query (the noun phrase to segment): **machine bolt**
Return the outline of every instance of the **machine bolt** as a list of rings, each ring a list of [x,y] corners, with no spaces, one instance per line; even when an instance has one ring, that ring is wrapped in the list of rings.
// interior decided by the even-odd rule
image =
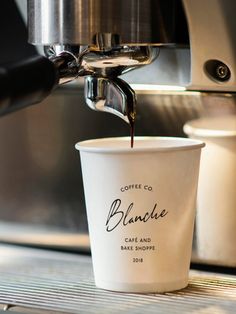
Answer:
[[[222,61],[213,59],[210,59],[209,61],[208,59],[204,65],[204,69],[205,73],[211,80],[216,81],[220,83],[224,83],[228,81],[229,80],[231,76],[231,72],[229,67],[224,63]]]
[[[230,73],[229,69],[225,64],[221,63],[222,64],[218,64],[216,68],[216,74],[218,79],[219,77],[219,79],[224,81],[224,80],[228,79]]]

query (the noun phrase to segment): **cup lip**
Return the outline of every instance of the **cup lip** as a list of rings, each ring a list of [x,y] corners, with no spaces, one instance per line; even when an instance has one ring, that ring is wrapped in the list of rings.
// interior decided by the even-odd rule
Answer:
[[[191,137],[193,137],[192,136],[208,138],[209,137],[219,138],[232,137],[236,137],[236,115],[225,115],[227,116],[223,116],[217,117],[219,116],[211,117],[203,117],[201,118],[188,121],[183,127],[184,133]]]
[[[130,137],[112,137],[92,139],[79,142],[75,144],[75,149],[83,152],[106,153],[127,153],[131,154],[139,152],[167,152],[172,151],[191,150],[203,148],[206,144],[200,140],[187,138],[183,137],[145,136],[135,136],[134,141],[134,147],[132,148],[128,145],[124,147],[109,147],[105,144],[111,141],[120,141],[130,143]],[[137,141],[154,141],[159,143],[164,141],[169,142],[173,141],[173,145],[164,147],[158,146],[135,147],[135,142],[137,145]],[[100,141],[101,146],[93,146],[93,143],[99,143]]]

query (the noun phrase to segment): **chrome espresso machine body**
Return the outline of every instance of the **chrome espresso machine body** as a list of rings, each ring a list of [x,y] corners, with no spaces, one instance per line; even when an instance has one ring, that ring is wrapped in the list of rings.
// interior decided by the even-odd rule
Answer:
[[[5,153],[0,158],[0,185],[1,195],[0,200],[1,240],[75,249],[88,249],[87,228],[80,172],[75,172],[79,165],[74,150],[74,143],[81,139],[96,137],[126,135],[130,133],[126,124],[110,115],[99,115],[88,110],[83,103],[96,110],[112,113],[130,124],[136,122],[136,135],[160,135],[183,136],[182,126],[185,122],[200,116],[209,115],[232,114],[236,113],[235,97],[236,83],[236,22],[235,18],[236,4],[234,0],[89,0],[28,0],[27,5],[29,42],[41,49],[46,56],[38,56],[9,65],[0,67],[0,82],[3,86],[0,98],[0,114],[5,114],[26,106],[43,101],[42,105],[29,108],[2,118],[0,122],[0,144]],[[26,1],[15,1],[24,14]],[[3,135],[14,126],[15,134]],[[228,261],[227,266],[234,266],[236,261]],[[15,233],[7,232],[14,227]],[[196,261],[201,262],[198,258],[195,250]],[[7,213],[1,209],[7,207]]]

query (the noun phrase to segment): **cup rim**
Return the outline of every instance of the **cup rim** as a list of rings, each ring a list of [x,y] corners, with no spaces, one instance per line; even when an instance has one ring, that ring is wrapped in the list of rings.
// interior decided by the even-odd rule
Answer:
[[[185,133],[189,136],[206,137],[224,138],[225,137],[236,137],[236,115],[229,115],[225,116],[205,117],[189,121],[184,125],[183,129]]]
[[[79,142],[75,144],[75,149],[83,152],[106,153],[128,153],[130,154],[140,152],[164,152],[186,150],[191,150],[203,148],[206,144],[200,140],[187,138],[183,137],[172,137],[150,136],[135,136],[134,141],[134,146],[132,149],[130,146],[130,137],[112,137],[92,139]],[[125,145],[120,147],[116,146],[108,146],[108,142],[119,142],[123,144]],[[145,140],[146,144],[149,140],[151,146],[144,146],[140,147],[137,143],[144,142]],[[165,141],[167,146],[163,146]],[[153,143],[157,144],[153,147]]]

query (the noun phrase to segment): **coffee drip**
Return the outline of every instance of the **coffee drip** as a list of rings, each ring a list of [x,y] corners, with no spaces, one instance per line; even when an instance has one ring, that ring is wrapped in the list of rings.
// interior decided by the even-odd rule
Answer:
[[[130,144],[131,142],[131,148],[135,147],[134,146],[134,123],[132,124],[130,124],[130,135],[131,139]]]
[[[135,125],[135,121],[136,113],[135,108],[132,109],[135,111],[130,112],[129,118],[130,130],[130,147],[133,148],[134,146],[134,141]]]

